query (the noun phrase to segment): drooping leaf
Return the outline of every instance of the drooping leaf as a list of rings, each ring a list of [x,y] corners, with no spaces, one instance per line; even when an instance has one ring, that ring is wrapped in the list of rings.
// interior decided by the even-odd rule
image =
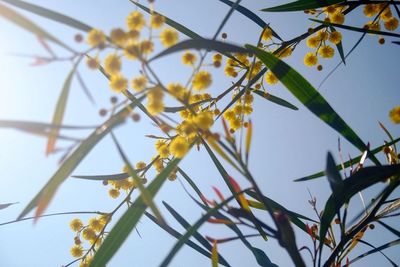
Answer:
[[[331,153],[328,153],[327,158],[327,164],[326,168],[325,173],[328,179],[332,192],[334,192],[340,190],[343,185],[342,177],[341,176],[338,170],[337,170],[335,162]]]
[[[369,149],[357,135],[335,111],[316,89],[302,76],[295,70],[274,55],[251,45],[246,45],[246,48],[254,52],[257,57],[262,61],[290,92],[314,114],[334,129],[360,150],[364,151]],[[371,160],[377,165],[381,165],[374,155],[370,155]]]
[[[141,196],[139,196],[123,215],[119,219],[113,227],[96,253],[89,267],[105,267],[109,261],[122,245],[141,218],[147,208]],[[175,158],[160,172],[147,188],[150,194],[153,198],[157,193],[170,174],[176,167],[180,160],[181,159]]]
[[[374,253],[379,252],[387,248],[400,244],[400,239],[398,239],[387,243],[383,245],[366,252],[358,256],[350,261],[349,264],[351,264],[365,257]],[[391,266],[399,266],[394,263],[394,262],[390,260],[393,265]]]
[[[17,202],[13,202],[15,203],[10,203],[0,204],[0,210],[5,209],[12,205],[19,203]]]
[[[14,23],[20,27],[44,39],[46,39],[53,42],[70,51],[70,52],[74,52],[74,50],[64,43],[43,29],[32,21],[15,11],[2,4],[0,4],[0,16],[1,16],[10,21]]]
[[[196,33],[179,23],[158,12],[154,11],[153,12],[154,13],[163,16],[165,19],[165,23],[170,26],[174,28],[178,31],[193,39],[202,39],[202,37]],[[133,0],[128,0],[132,3],[149,14],[153,13],[152,12],[149,8],[148,8]]]
[[[322,171],[300,178],[293,180],[296,182],[306,181],[322,177],[325,175],[324,171]],[[400,138],[398,138],[394,140],[393,141],[386,144],[378,147],[372,150],[371,149],[369,154],[368,152],[367,158],[370,154],[374,154],[374,155],[382,151],[382,150],[385,146],[389,146],[394,144],[400,141]],[[355,162],[359,162],[362,156],[362,154],[358,156],[351,161],[350,160],[343,163],[344,167],[348,167]],[[342,168],[342,165],[340,164],[336,166],[336,169],[339,170]]]
[[[229,52],[245,53],[249,52],[244,48],[233,44],[209,39],[189,39],[178,43],[175,45],[168,48],[156,55],[152,57],[149,61],[150,62],[161,57],[177,52],[190,49],[203,49],[216,51],[223,54]]]
[[[263,29],[267,26],[271,29],[273,36],[282,41],[283,41],[279,35],[266,23],[257,15],[253,12],[245,7],[241,5],[236,6],[236,10],[254,22],[258,25]],[[235,3],[234,2],[227,0],[218,0],[223,3],[224,3],[229,6],[231,6]]]
[[[154,216],[150,214],[147,212],[143,213],[152,221],[167,232],[174,237],[178,239],[182,237],[182,234],[181,234],[177,231],[168,225],[161,225]],[[211,253],[206,250],[190,240],[187,240],[186,242],[186,246],[187,245],[195,250],[201,254],[211,259]],[[219,263],[224,265],[224,263],[222,263],[221,259],[219,259]],[[229,266],[227,265],[226,265],[224,266]]]
[[[299,110],[297,109],[299,108],[294,105],[283,99],[266,92],[259,90],[254,90],[253,92],[267,100],[273,103],[277,104],[281,106],[286,107],[293,110]]]
[[[133,168],[131,164],[122,149],[114,134],[111,131],[111,135],[114,142],[120,155],[123,160],[126,167],[127,167],[129,176],[133,178],[135,183],[135,185],[139,190],[143,201],[146,206],[150,207],[156,217],[160,223],[166,225],[166,223],[158,208],[154,202],[151,194],[150,193],[144,186],[141,179]]]
[[[312,21],[316,22],[329,26],[333,26],[337,28],[340,28],[348,30],[353,31],[364,33],[376,34],[379,35],[395,37],[399,38],[400,36],[400,34],[395,33],[391,32],[386,32],[382,31],[372,30],[364,28],[359,28],[351,26],[333,23],[328,22],[315,19],[309,19]]]
[[[67,103],[69,93],[73,76],[74,76],[77,66],[76,64],[69,73],[65,81],[56,105],[55,111],[53,115],[52,124],[55,125],[62,125],[65,111]],[[54,127],[51,131],[52,135],[48,139],[46,149],[46,155],[50,154],[54,151],[58,133],[59,135],[59,129]]]
[[[344,52],[342,42],[341,40],[337,45],[336,43],[336,47],[338,51],[342,61],[344,65],[346,65]],[[332,32],[336,32],[336,29],[332,26],[330,26],[331,33]]]
[[[91,31],[92,27],[84,23],[73,18],[52,10],[36,5],[26,2],[18,0],[0,0],[2,1],[12,5],[30,12],[35,14],[52,20],[72,27],[86,32]]]
[[[385,223],[380,220],[378,220],[376,221],[388,230],[395,235],[400,238],[400,231],[397,230]]]
[[[78,147],[64,162],[40,191],[31,201],[18,217],[20,219],[36,207],[37,208],[35,214],[36,217],[41,215],[48,205],[59,187],[86,156],[99,141],[110,132],[110,130],[124,121],[127,115],[137,104],[145,98],[141,96],[136,103],[132,103],[113,116],[97,129],[86,139]]]
[[[164,259],[160,265],[160,267],[164,267],[168,266],[168,265],[176,254],[182,247],[189,238],[196,232],[197,232],[200,227],[212,216],[220,209],[225,205],[228,203],[238,195],[235,193],[224,201],[211,208],[199,219],[193,224],[191,226],[187,231],[175,244],[172,248],[168,254]],[[239,192],[242,193],[244,192]]]
[[[329,226],[335,215],[345,203],[349,202],[350,198],[360,191],[361,191],[379,182],[383,182],[391,176],[400,174],[400,165],[387,165],[389,166],[369,167],[365,167],[361,169],[353,175],[347,179],[343,181],[343,186],[332,193],[328,199],[325,205],[324,211],[321,219],[320,230],[319,234],[321,239],[324,239]],[[324,242],[320,242],[320,247],[322,246]]]
[[[189,223],[174,209],[164,201],[163,202],[164,206],[165,206],[174,218],[187,230],[191,227],[190,223]],[[207,239],[202,236],[197,230],[196,232],[194,232],[192,236],[209,251],[212,251],[213,248]],[[220,261],[226,266],[230,266],[227,262],[222,256],[217,253],[217,260],[216,262]]]
[[[297,1],[296,1],[281,5],[273,7],[267,8],[262,9],[261,11],[272,12],[277,12],[298,11],[302,11],[311,9],[315,9],[323,7],[341,3],[342,2],[344,2],[344,0],[326,0],[322,1],[316,0],[299,0]]]
[[[130,177],[127,173],[119,173],[119,174],[101,175],[74,175],[70,177],[74,178],[81,179],[98,181],[111,180],[122,180],[127,178]]]

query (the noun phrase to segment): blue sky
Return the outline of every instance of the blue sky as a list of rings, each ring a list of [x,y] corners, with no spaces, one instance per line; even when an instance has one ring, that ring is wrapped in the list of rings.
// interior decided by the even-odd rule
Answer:
[[[254,135],[250,161],[251,169],[264,194],[298,212],[314,217],[308,202],[308,189],[317,197],[319,210],[330,193],[329,185],[324,178],[309,183],[292,183],[293,179],[324,169],[327,150],[333,152],[338,163],[337,144],[338,134],[305,109],[281,84],[270,88],[271,93],[281,97],[300,107],[300,111],[291,111],[256,98],[253,117]],[[384,123],[395,137],[400,136],[399,126],[392,125],[387,116],[390,109],[400,103],[398,71],[399,47],[388,42],[383,46],[378,45],[376,36],[367,36],[365,40],[338,71],[320,88],[320,92],[361,137],[373,147],[379,146],[387,138],[378,125],[378,120]],[[9,55],[13,53],[36,54],[46,53],[33,36],[1,18],[0,30],[0,119],[12,119],[50,122],[63,83],[72,64],[65,62],[38,67],[28,66],[33,60]],[[46,139],[11,130],[0,129],[0,203],[17,202],[20,203],[0,212],[0,222],[14,219],[47,181],[57,168],[58,155],[46,158],[45,152]],[[0,227],[0,266],[59,266],[72,260],[69,250],[73,243],[73,234],[67,225],[74,216],[43,218],[36,226],[29,221]],[[158,266],[176,240],[144,217],[138,227],[141,237],[134,231],[110,263],[110,266]],[[158,0],[155,9],[206,37],[213,35],[228,8],[215,0],[184,0],[164,1]],[[77,18],[89,24],[107,31],[114,27],[124,25],[125,17],[135,7],[128,1],[57,1],[39,0],[34,2]],[[108,198],[106,188],[97,182],[68,179],[58,191],[47,212],[78,211],[109,211],[120,202]],[[65,119],[65,124],[92,125],[103,121],[97,114],[99,108],[107,106],[111,94],[106,81],[100,73],[89,71],[83,66],[79,69],[97,103],[94,107],[87,99],[76,81],[73,81]],[[146,139],[143,135],[158,133],[147,118],[137,123],[129,122],[115,132],[132,162],[143,160],[148,162],[155,153],[152,140]],[[193,150],[180,165],[192,177],[207,196],[213,197],[212,185],[228,193],[226,186],[206,153]],[[110,138],[105,138],[75,170],[73,174],[104,174],[121,172],[122,163]],[[201,212],[185,193],[180,182],[168,182],[156,197],[158,204],[164,199],[192,223],[201,216]],[[303,13],[273,14],[258,12],[285,40],[295,37],[310,25]],[[229,41],[239,44],[256,42],[260,28],[236,12],[224,28]],[[287,61],[316,86],[339,61],[338,57],[324,63],[324,72],[302,66],[302,57],[309,49],[302,43]],[[186,80],[189,70],[177,63],[180,59],[178,54],[160,60],[155,66],[163,82]],[[219,245],[220,252],[235,266],[256,266],[255,260],[240,242]],[[66,42],[81,50],[87,47],[83,44],[74,44],[73,37],[78,31],[30,14],[31,19]],[[265,251],[272,261],[281,266],[290,266],[291,262],[285,251],[273,240],[269,242],[254,239],[253,244]],[[205,266],[210,265],[209,259],[185,246],[172,262],[171,266]],[[395,239],[378,228],[366,234],[366,239],[375,244]],[[215,237],[228,237],[234,234],[222,227],[204,226],[200,232]],[[214,72],[214,82],[210,92],[215,94],[230,84],[220,71]],[[253,10],[276,4],[281,1],[260,2],[242,1],[244,5]],[[360,35],[343,32],[345,52],[349,50]],[[357,156],[360,152],[342,139],[343,155]],[[388,264],[379,254],[368,259],[368,264],[384,266]],[[361,25],[368,20],[356,14],[347,20],[349,24]],[[298,233],[297,242],[299,246],[311,244],[303,233]],[[386,252],[396,262],[400,262],[397,248],[391,248]],[[169,223],[183,233],[182,227],[162,209]],[[58,55],[68,55],[67,51],[52,45]],[[231,170],[232,175],[245,187],[244,179]],[[367,200],[379,190],[368,190],[364,195]],[[361,207],[358,198],[354,198],[354,211]],[[82,131],[73,135],[85,137],[89,131]],[[133,67],[125,72],[138,73]],[[365,259],[357,266],[365,266]]]

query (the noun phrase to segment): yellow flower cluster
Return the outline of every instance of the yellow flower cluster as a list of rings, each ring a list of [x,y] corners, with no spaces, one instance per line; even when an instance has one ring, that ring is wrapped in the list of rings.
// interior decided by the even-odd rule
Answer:
[[[392,122],[396,124],[400,124],[400,106],[396,106],[396,107],[392,109],[389,113],[389,116]]]
[[[70,253],[73,257],[81,259],[80,263],[80,267],[85,266],[89,266],[94,254],[96,249],[100,246],[104,238],[104,230],[106,226],[111,219],[111,215],[106,214],[90,218],[86,226],[82,221],[77,218],[73,219],[70,223],[70,229],[76,233],[74,240],[74,245],[70,248]],[[82,239],[88,241],[89,245],[88,249],[84,249]]]
[[[250,91],[247,91],[236,103],[234,107],[229,109],[224,113],[224,117],[229,123],[231,133],[235,132],[235,131],[243,126],[247,125],[244,119],[245,115],[250,115],[253,111],[252,105],[254,98]]]
[[[315,49],[314,52],[309,52],[305,54],[304,60],[304,64],[309,67],[317,65],[318,61],[318,55],[322,58],[327,59],[334,57],[335,52],[334,48],[327,43],[329,42],[335,45],[339,44],[342,39],[342,34],[338,31],[334,31],[326,28],[320,30],[311,36],[307,39],[306,43],[309,48]],[[322,69],[320,64],[317,69]]]
[[[373,20],[367,22],[364,26],[365,30],[366,29],[377,31],[381,31],[381,24],[383,24],[384,28],[389,31],[393,31],[397,29],[399,25],[399,21],[398,18],[394,17],[392,13],[390,5],[386,3],[378,3],[376,4],[366,4],[363,9],[363,12],[366,17],[371,18],[373,17]],[[378,40],[380,44],[384,44],[385,41],[383,37],[380,37]]]

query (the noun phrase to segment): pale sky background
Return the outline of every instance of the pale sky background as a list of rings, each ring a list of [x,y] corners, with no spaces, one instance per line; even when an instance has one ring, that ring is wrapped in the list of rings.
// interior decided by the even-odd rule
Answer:
[[[319,210],[331,192],[326,178],[304,183],[292,183],[293,179],[325,169],[326,152],[332,151],[338,163],[337,142],[339,135],[308,111],[281,85],[270,87],[270,92],[289,101],[299,107],[299,112],[280,107],[255,96],[255,111],[252,116],[254,135],[249,165],[263,193],[292,210],[316,218],[309,205],[307,188],[317,197]],[[372,147],[380,146],[387,138],[378,125],[378,120],[384,123],[395,137],[399,136],[400,128],[389,121],[388,110],[400,104],[398,63],[400,58],[399,46],[390,43],[388,37],[385,46],[379,46],[376,36],[368,36],[348,60],[346,67],[341,66],[319,91],[352,128]],[[13,53],[46,54],[34,36],[0,18],[0,119],[8,119],[50,122],[63,83],[71,66],[67,61],[39,67],[30,67],[31,59],[9,56]],[[0,212],[0,223],[14,219],[49,179],[57,168],[58,154],[47,158],[44,153],[47,139],[11,130],[0,129],[0,203],[17,202],[20,203]],[[28,221],[0,227],[0,267],[40,266],[60,266],[73,260],[69,253],[74,235],[67,226],[75,216],[42,218],[36,226]],[[158,266],[177,240],[143,217],[137,228],[142,238],[134,230],[118,252],[108,266]],[[69,1],[38,0],[34,3],[69,15],[108,32],[112,27],[124,26],[125,16],[136,8],[128,0],[110,1],[103,0]],[[157,0],[155,9],[206,37],[212,37],[229,8],[217,0]],[[100,182],[68,179],[60,188],[46,213],[69,211],[111,211],[121,199],[113,200],[108,197],[107,190]],[[78,125],[92,125],[102,122],[97,109],[109,105],[110,92],[106,80],[100,73],[89,71],[82,65],[80,71],[96,101],[96,106],[91,105],[74,78],[64,123]],[[115,132],[132,162],[142,160],[149,162],[154,153],[153,140],[145,139],[144,134],[158,134],[147,118],[137,123],[129,122]],[[228,195],[228,189],[205,152],[193,150],[180,165],[196,182],[208,198],[216,198],[210,186],[216,186]],[[121,172],[122,163],[110,137],[106,137],[72,174],[108,174]],[[166,183],[155,199],[169,223],[180,232],[185,232],[162,206],[161,200],[166,201],[191,222],[197,220],[202,212],[185,193],[179,181]],[[310,24],[302,13],[274,14],[258,12],[261,18],[270,23],[283,39],[290,39],[304,32]],[[228,40],[237,44],[256,43],[260,28],[238,13],[234,13],[224,29],[228,34]],[[303,42],[287,61],[316,86],[340,59],[337,55],[333,60],[323,61],[324,71],[320,72],[303,66],[302,58],[308,50]],[[232,266],[257,266],[255,259],[240,241],[219,245],[219,251]],[[165,82],[186,80],[190,70],[180,64],[179,54],[161,60],[156,64],[157,72]],[[82,51],[87,45],[74,43],[73,38],[77,31],[68,27],[16,9],[64,41]],[[254,246],[264,250],[273,262],[281,266],[292,266],[291,259],[275,240],[265,242],[257,238],[250,240]],[[188,247],[184,247],[172,261],[171,266],[211,266],[210,260]],[[377,226],[374,231],[367,231],[365,239],[377,246],[396,238]],[[207,225],[201,228],[201,233],[220,238],[234,236],[226,228]],[[214,72],[214,84],[209,91],[216,95],[231,83],[224,78],[221,70]],[[354,266],[391,266],[380,254],[358,261]],[[274,5],[281,1],[247,1],[241,3],[252,10]],[[360,153],[351,145],[342,139],[342,152],[356,158]],[[344,33],[344,47],[347,52],[360,35]],[[346,23],[360,26],[368,20],[356,12]],[[395,247],[384,251],[394,262],[400,263],[399,249]],[[297,232],[297,246],[311,245],[309,238],[302,232]],[[69,55],[64,49],[51,45],[58,55]],[[245,187],[245,179],[230,171],[233,176]],[[364,192],[365,199],[370,199],[378,190]],[[356,212],[361,208],[359,197],[353,200]],[[137,74],[137,67],[123,70],[133,76]],[[82,137],[89,135],[88,130],[70,134]],[[387,221],[395,227],[399,221]],[[85,222],[90,216],[80,216]],[[370,250],[361,244],[362,251]],[[221,129],[219,121],[214,129]],[[357,250],[352,256],[357,256],[361,250]],[[308,254],[304,254],[304,259],[309,260]],[[269,218],[265,212],[262,218]]]

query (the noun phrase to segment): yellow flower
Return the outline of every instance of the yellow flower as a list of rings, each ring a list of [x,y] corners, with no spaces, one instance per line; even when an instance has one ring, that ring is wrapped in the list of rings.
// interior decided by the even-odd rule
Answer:
[[[370,30],[379,31],[380,29],[380,24],[377,22],[370,21],[366,23],[364,27]]]
[[[129,30],[136,30],[140,31],[143,27],[145,24],[145,20],[143,14],[138,11],[133,11],[127,16],[126,21],[127,26]]]
[[[229,109],[228,110],[227,109],[223,115],[223,117],[227,120],[231,120],[235,118],[235,114],[233,110]]]
[[[196,115],[193,120],[197,127],[204,131],[205,131],[209,130],[214,123],[213,114],[211,111],[203,111]]]
[[[127,35],[123,29],[119,28],[113,28],[110,33],[110,37],[112,42],[118,45],[123,45],[126,40]]]
[[[160,146],[157,147],[157,151],[159,154],[160,158],[165,159],[169,157],[170,153],[168,146],[164,141]]]
[[[105,71],[109,74],[117,74],[121,69],[121,61],[119,56],[115,54],[108,54],[104,61],[104,67]]]
[[[84,239],[90,241],[88,240],[93,240],[97,238],[97,236],[95,232],[92,228],[88,227],[86,228],[82,231],[82,236]]]
[[[321,57],[324,58],[332,58],[334,55],[334,49],[332,47],[328,45],[324,45],[323,47],[322,45],[318,51]]]
[[[88,224],[90,228],[91,228],[96,232],[98,233],[99,232],[102,230],[104,225],[101,223],[99,219],[94,217],[90,219]]]
[[[237,77],[238,74],[234,68],[235,67],[230,66],[226,66],[224,70],[225,74],[230,77],[234,77],[233,78]]]
[[[398,124],[400,124],[400,106],[396,106],[396,107],[392,109],[389,113],[389,116],[393,123]]]
[[[337,12],[329,16],[330,20],[331,23],[342,24],[343,24],[345,20],[345,16],[340,12]]]
[[[332,14],[336,12],[337,10],[335,6],[333,5],[329,6],[323,8],[323,12],[327,14]]]
[[[305,55],[303,62],[304,60],[304,64],[309,67],[313,66],[317,64],[318,60],[317,55],[316,57],[315,53],[309,52]]]
[[[81,230],[83,226],[83,224],[81,220],[76,218],[77,219],[73,219],[70,223],[70,228],[75,232],[77,232]]]
[[[72,256],[77,258],[82,256],[83,254],[83,250],[82,246],[78,245],[73,246],[70,250],[70,252]]]
[[[140,50],[137,44],[135,43],[131,43],[127,45],[124,50],[124,54],[126,58],[131,60],[135,60],[139,57],[140,53]]]
[[[167,85],[167,89],[169,93],[173,96],[177,98],[182,98],[184,93],[185,93],[185,89],[184,88],[181,84],[177,83],[171,83]]]
[[[109,193],[109,196],[114,199],[118,198],[120,194],[120,191],[117,189],[114,188],[110,189],[108,193]]]
[[[109,85],[114,92],[119,93],[123,92],[123,91],[127,90],[128,85],[128,81],[127,80],[122,74],[118,73],[113,75],[112,75],[110,79]]]
[[[285,48],[281,51],[280,52],[278,56],[279,58],[283,58],[288,57],[292,54],[293,50],[291,47],[287,47]]]
[[[399,22],[397,18],[393,17],[391,17],[391,18],[387,20],[384,24],[384,26],[387,30],[392,31],[396,30],[398,28],[399,24]]]
[[[265,74],[265,79],[268,84],[273,85],[277,83],[278,81],[277,77],[270,71],[267,71],[266,76]]]
[[[135,167],[138,169],[143,169],[147,166],[145,162],[141,161],[137,162]]]
[[[177,43],[179,38],[178,33],[175,29],[171,28],[165,28],[160,34],[160,40],[162,44],[166,47],[169,47]]]
[[[273,33],[272,35],[272,30],[267,26],[264,30],[262,36],[262,40],[267,41],[271,39],[272,39]]]
[[[140,31],[138,30],[133,29],[129,31],[126,34],[127,39],[132,42],[134,42],[138,40],[140,36]]]
[[[213,57],[213,61],[221,61],[222,59],[222,55],[220,54],[214,54]]]
[[[325,41],[327,40],[329,35],[327,31],[325,30],[321,30],[317,32],[316,36],[317,40],[321,41]]]
[[[331,32],[329,36],[329,41],[336,45],[340,43],[342,39],[342,34],[338,31],[333,31],[335,32]]]
[[[150,26],[151,28],[158,29],[162,27],[164,25],[165,21],[165,17],[161,15],[157,14],[153,14],[151,17]]]
[[[373,16],[378,12],[377,6],[374,4],[368,4],[364,6],[363,11],[364,15],[368,17],[372,17]]]
[[[96,47],[100,46],[104,44],[106,40],[106,37],[102,31],[97,29],[93,29],[88,33],[87,40],[88,44],[92,46],[92,47]]]
[[[145,40],[140,43],[140,49],[141,53],[145,54],[149,54],[153,52],[154,49],[154,45],[152,41],[148,40]]]
[[[150,101],[148,102],[146,107],[150,114],[154,116],[154,115],[158,115],[160,113],[164,111],[164,104],[163,102],[158,100],[153,100],[155,101]]]
[[[188,65],[194,65],[196,61],[196,55],[192,54],[194,53],[189,52],[185,52],[182,57],[182,60],[183,64]]]
[[[187,153],[189,149],[189,145],[185,138],[178,136],[171,141],[170,148],[171,154],[177,158],[181,158]]]
[[[193,87],[193,89],[198,90],[203,90],[207,88],[211,85],[212,81],[211,75],[209,72],[205,71],[200,71],[194,75],[192,83]]]
[[[147,80],[146,76],[142,75],[137,77],[136,77],[131,81],[131,85],[134,90],[138,92],[140,92],[144,90],[146,86],[147,82]]]
[[[89,68],[93,70],[97,70],[98,69],[100,65],[98,57],[87,57],[86,63],[88,67]]]
[[[307,46],[310,48],[317,48],[320,42],[320,41],[317,37],[313,36],[313,37],[308,38],[306,42]]]

